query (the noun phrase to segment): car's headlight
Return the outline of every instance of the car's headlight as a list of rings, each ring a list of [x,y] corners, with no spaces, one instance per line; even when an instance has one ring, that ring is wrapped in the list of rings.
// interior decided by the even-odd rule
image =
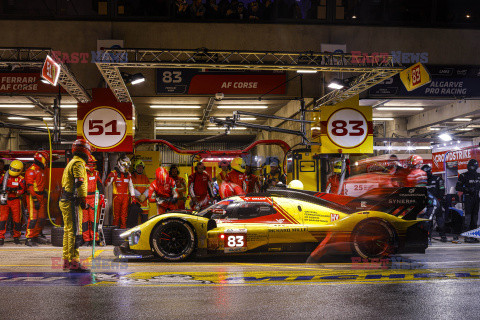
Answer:
[[[134,228],[130,229],[124,232],[119,235],[120,238],[125,239],[129,237],[131,233],[141,230],[137,227]]]
[[[129,239],[129,245],[134,245],[138,244],[138,243],[140,239],[141,234],[141,230],[138,230],[131,233],[128,239]]]

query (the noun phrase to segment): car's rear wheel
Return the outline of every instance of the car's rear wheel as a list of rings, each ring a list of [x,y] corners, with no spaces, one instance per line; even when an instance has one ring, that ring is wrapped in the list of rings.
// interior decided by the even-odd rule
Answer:
[[[196,248],[196,239],[195,234],[191,226],[187,222],[180,220],[166,220],[159,223],[154,229],[152,233],[152,247],[156,254],[163,259],[169,261],[183,261],[190,257],[194,252]]]
[[[394,230],[385,220],[372,218],[373,219],[368,219],[361,222],[356,226],[352,234],[352,251],[359,256],[365,258],[379,258],[387,256],[395,252],[397,245],[397,238]]]

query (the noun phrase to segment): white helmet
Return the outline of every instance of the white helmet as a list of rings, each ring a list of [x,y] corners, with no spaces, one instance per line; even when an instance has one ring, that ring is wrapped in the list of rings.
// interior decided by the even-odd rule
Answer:
[[[130,166],[131,166],[131,162],[129,158],[125,156],[118,158],[117,164],[119,169],[122,173],[127,172]]]
[[[303,190],[304,186],[302,182],[299,180],[293,180],[288,184],[288,188],[293,189]]]

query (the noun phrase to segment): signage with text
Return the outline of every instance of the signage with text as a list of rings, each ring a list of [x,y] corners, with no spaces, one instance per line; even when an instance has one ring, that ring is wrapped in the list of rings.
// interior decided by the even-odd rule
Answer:
[[[47,55],[47,56],[42,69],[42,77],[54,86],[56,86],[61,70],[60,65],[54,61],[51,57]]]

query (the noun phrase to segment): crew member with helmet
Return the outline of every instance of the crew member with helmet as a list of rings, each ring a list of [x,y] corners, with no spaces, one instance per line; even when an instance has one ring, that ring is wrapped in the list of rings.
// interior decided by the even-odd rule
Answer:
[[[179,171],[177,166],[176,165],[172,165],[169,170],[169,175],[175,182],[176,189],[175,189],[178,195],[178,199],[176,205],[176,209],[184,210],[185,208],[185,202],[186,198],[185,196],[186,188],[186,184],[185,179],[179,176]]]
[[[21,196],[25,190],[25,182],[24,178],[21,174],[23,170],[23,164],[20,160],[15,160],[10,163],[8,174],[4,173],[1,175],[0,184],[5,187],[2,191],[5,197],[4,201],[0,205],[0,246],[4,245],[7,221],[11,213],[13,224],[13,238],[15,244],[20,244],[21,228],[21,221],[22,217],[21,212]]]
[[[337,194],[339,188],[342,169],[342,162],[343,161],[339,160],[334,162],[333,170],[333,174],[330,175],[327,182],[327,187],[325,192],[330,193]]]
[[[135,197],[140,205],[142,212],[140,215],[141,222],[143,223],[148,220],[149,206],[148,197],[150,182],[148,178],[144,172],[145,166],[144,162],[140,159],[134,160],[133,168],[132,179],[134,190]]]
[[[444,205],[445,187],[444,180],[440,176],[434,175],[433,176],[431,167],[427,163],[420,168],[425,172],[427,176],[426,185],[429,196],[426,209],[425,218],[430,219],[431,216],[434,215],[436,220],[442,243],[447,241],[445,230]],[[431,235],[431,230],[429,230]]]
[[[470,159],[467,164],[467,171],[459,175],[455,190],[458,192],[459,199],[463,202],[465,217],[464,231],[472,230],[477,228],[477,224],[480,198],[479,194],[480,188],[480,173],[476,172],[479,166],[477,159]],[[464,242],[471,243],[475,243],[480,241],[476,238],[466,237]]]
[[[420,169],[423,164],[423,158],[418,155],[411,155],[406,162],[407,168],[395,173],[395,178],[397,178],[393,184],[399,187],[417,187],[424,186],[427,179],[426,173]]]
[[[64,224],[63,253],[63,269],[73,272],[89,272],[89,270],[80,264],[79,247],[83,244],[82,227],[82,219],[83,211],[86,207],[86,198],[88,194],[87,172],[85,167],[91,152],[91,146],[83,139],[77,139],[72,146],[73,157],[67,165],[63,173],[62,180],[62,192],[59,205],[62,213]]]
[[[262,189],[265,190],[280,183],[285,185],[286,184],[286,180],[285,175],[281,173],[280,167],[280,163],[277,157],[269,157],[264,165],[265,167],[269,165],[270,169],[264,168],[263,180],[263,184]]]
[[[175,182],[169,175],[167,169],[163,167],[159,167],[156,171],[156,179],[150,185],[148,191],[148,198],[150,202],[157,202],[157,214],[163,214],[169,210],[177,209],[176,208],[175,204],[178,198],[178,195],[175,189]]]
[[[129,199],[133,203],[137,202],[135,198],[135,194],[131,175],[128,171],[131,164],[130,160],[127,156],[122,154],[117,161],[117,165],[113,171],[109,173],[105,182],[105,188],[113,184],[113,225],[117,226],[120,228],[126,228],[126,224],[128,212]]]
[[[27,197],[27,206],[29,215],[27,224],[26,239],[25,245],[30,246],[36,246],[37,243],[42,244],[46,244],[47,240],[42,233],[46,218],[45,208],[46,202],[46,168],[48,167],[49,155],[46,151],[37,151],[34,156],[34,163],[25,171],[25,181],[28,194]]]
[[[216,180],[219,187],[221,184],[221,183],[227,179],[227,176],[231,169],[230,164],[227,160],[223,160],[219,162],[218,165],[221,170],[216,176]]]
[[[104,187],[98,171],[96,169],[96,160],[93,155],[89,155],[87,165],[86,163],[87,183],[87,188],[86,207],[83,211],[82,218],[83,224],[82,222],[83,240],[85,241],[85,245],[90,246],[93,244],[93,241],[99,241],[99,238],[97,230],[95,230],[95,236],[93,230],[94,228],[95,214],[95,196],[97,189],[99,192],[99,202],[97,206],[97,223],[100,209],[104,204]]]
[[[188,182],[188,186],[189,194],[191,198],[191,202],[190,207],[194,210],[198,211],[203,209],[209,206],[210,202],[214,197],[213,187],[211,178],[209,174],[205,170],[205,165],[200,161],[194,164],[195,172],[189,176]]]
[[[231,165],[231,170],[227,175],[225,182],[226,182],[238,185],[243,191],[243,193],[245,193],[247,189],[247,184],[246,182],[247,176],[245,173],[246,169],[246,165],[244,160],[240,157],[237,157],[232,160]]]

